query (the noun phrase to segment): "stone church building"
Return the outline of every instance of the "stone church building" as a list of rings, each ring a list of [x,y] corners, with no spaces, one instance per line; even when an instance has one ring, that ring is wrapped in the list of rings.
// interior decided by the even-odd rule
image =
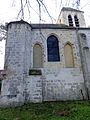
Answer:
[[[22,104],[26,102],[36,102],[49,101],[72,100],[83,100],[90,99],[90,28],[86,27],[85,22],[84,15],[83,11],[78,10],[71,8],[62,8],[56,24],[30,24],[24,21],[18,21],[10,22],[7,26],[7,35],[5,55],[5,64],[4,68],[6,71],[6,76],[2,81],[1,87],[0,102],[0,106],[6,106]]]

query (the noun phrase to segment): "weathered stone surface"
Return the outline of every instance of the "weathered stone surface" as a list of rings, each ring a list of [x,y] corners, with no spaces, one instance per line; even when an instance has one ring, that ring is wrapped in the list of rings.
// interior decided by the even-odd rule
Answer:
[[[85,89],[88,89],[88,93],[89,95],[90,87],[90,74],[89,76],[90,70],[90,62],[89,64],[90,59],[88,57],[90,53],[90,51],[87,52],[89,53],[85,53],[85,55],[86,61],[81,62],[84,57],[82,50],[82,49],[85,44],[80,43],[78,36],[78,34],[83,33],[87,36],[87,46],[90,47],[90,40],[89,42],[90,34],[90,29],[81,28],[77,30],[78,29],[72,28],[63,28],[55,26],[52,25],[52,29],[47,26],[41,26],[41,29],[37,28],[37,25],[31,25],[25,22],[13,22],[8,25],[8,36],[6,44],[5,66],[5,68],[7,72],[8,73],[6,77],[2,82],[2,86],[0,98],[0,106],[12,106],[20,104],[22,104],[25,102],[40,102],[45,101],[66,100],[78,100],[87,99],[87,90]],[[48,59],[47,52],[47,38],[52,34],[56,36],[58,39],[59,45],[60,61],[58,62],[48,62],[47,57]],[[33,68],[33,48],[36,43],[40,44],[42,48],[43,58],[43,68],[38,68],[42,71],[42,75],[29,75],[29,70],[32,69],[39,69],[37,68]],[[74,62],[74,67],[72,68],[66,68],[65,61],[64,51],[64,47],[67,42],[68,42],[72,45]],[[88,79],[87,79],[85,79],[84,75],[85,73],[86,77],[87,78],[88,75]],[[85,69],[83,69],[82,65],[85,65]],[[81,49],[80,47],[81,44]],[[81,55],[82,52],[82,57]]]

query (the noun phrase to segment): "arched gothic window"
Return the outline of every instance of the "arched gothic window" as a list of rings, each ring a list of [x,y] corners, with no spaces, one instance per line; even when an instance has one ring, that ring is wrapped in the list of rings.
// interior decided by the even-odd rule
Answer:
[[[52,61],[50,62],[56,61],[60,61],[59,50],[58,40],[57,37],[56,37],[53,35],[52,35],[48,37],[47,42],[47,50],[48,56],[47,54],[48,58],[48,61]]]
[[[85,41],[87,40],[86,37],[87,36],[83,33],[80,33],[81,38]]]
[[[40,44],[35,44],[33,50],[33,67],[36,68],[42,68],[43,66],[43,61],[42,52],[42,48]]]
[[[81,44],[85,50],[86,47],[86,49],[89,48],[88,45],[87,41],[87,37],[84,33],[80,33],[80,36]]]
[[[64,48],[65,59],[65,63],[66,67],[70,68],[74,67],[74,60],[73,55],[73,51],[72,47],[70,43],[67,43]]]
[[[71,15],[68,15],[68,18],[69,26],[73,26],[73,21]]]
[[[79,21],[76,15],[74,17],[76,27],[79,27]]]

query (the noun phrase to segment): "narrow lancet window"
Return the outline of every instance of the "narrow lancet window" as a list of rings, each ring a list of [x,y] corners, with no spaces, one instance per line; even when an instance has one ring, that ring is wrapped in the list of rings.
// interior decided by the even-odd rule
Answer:
[[[74,67],[74,63],[73,52],[72,46],[68,43],[67,43],[64,48],[65,60],[65,64],[67,68],[71,68]]]
[[[43,61],[42,52],[42,48],[40,44],[35,44],[33,50],[33,67],[36,68],[42,68],[43,66]]]
[[[49,61],[53,62],[60,61],[59,50],[58,40],[57,37],[56,37],[53,35],[52,35],[48,37],[47,42],[47,50],[48,56],[47,54],[48,58],[48,62]]]
[[[76,27],[77,27],[81,26],[79,25],[79,21],[76,15],[74,17]]]
[[[69,26],[73,26],[73,21],[71,15],[68,15],[68,18]]]

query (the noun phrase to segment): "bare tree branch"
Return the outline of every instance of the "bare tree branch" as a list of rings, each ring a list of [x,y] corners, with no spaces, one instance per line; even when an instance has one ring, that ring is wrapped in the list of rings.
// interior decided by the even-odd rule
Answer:
[[[0,24],[0,41],[5,40],[6,40],[7,34],[7,29],[6,25]]]

